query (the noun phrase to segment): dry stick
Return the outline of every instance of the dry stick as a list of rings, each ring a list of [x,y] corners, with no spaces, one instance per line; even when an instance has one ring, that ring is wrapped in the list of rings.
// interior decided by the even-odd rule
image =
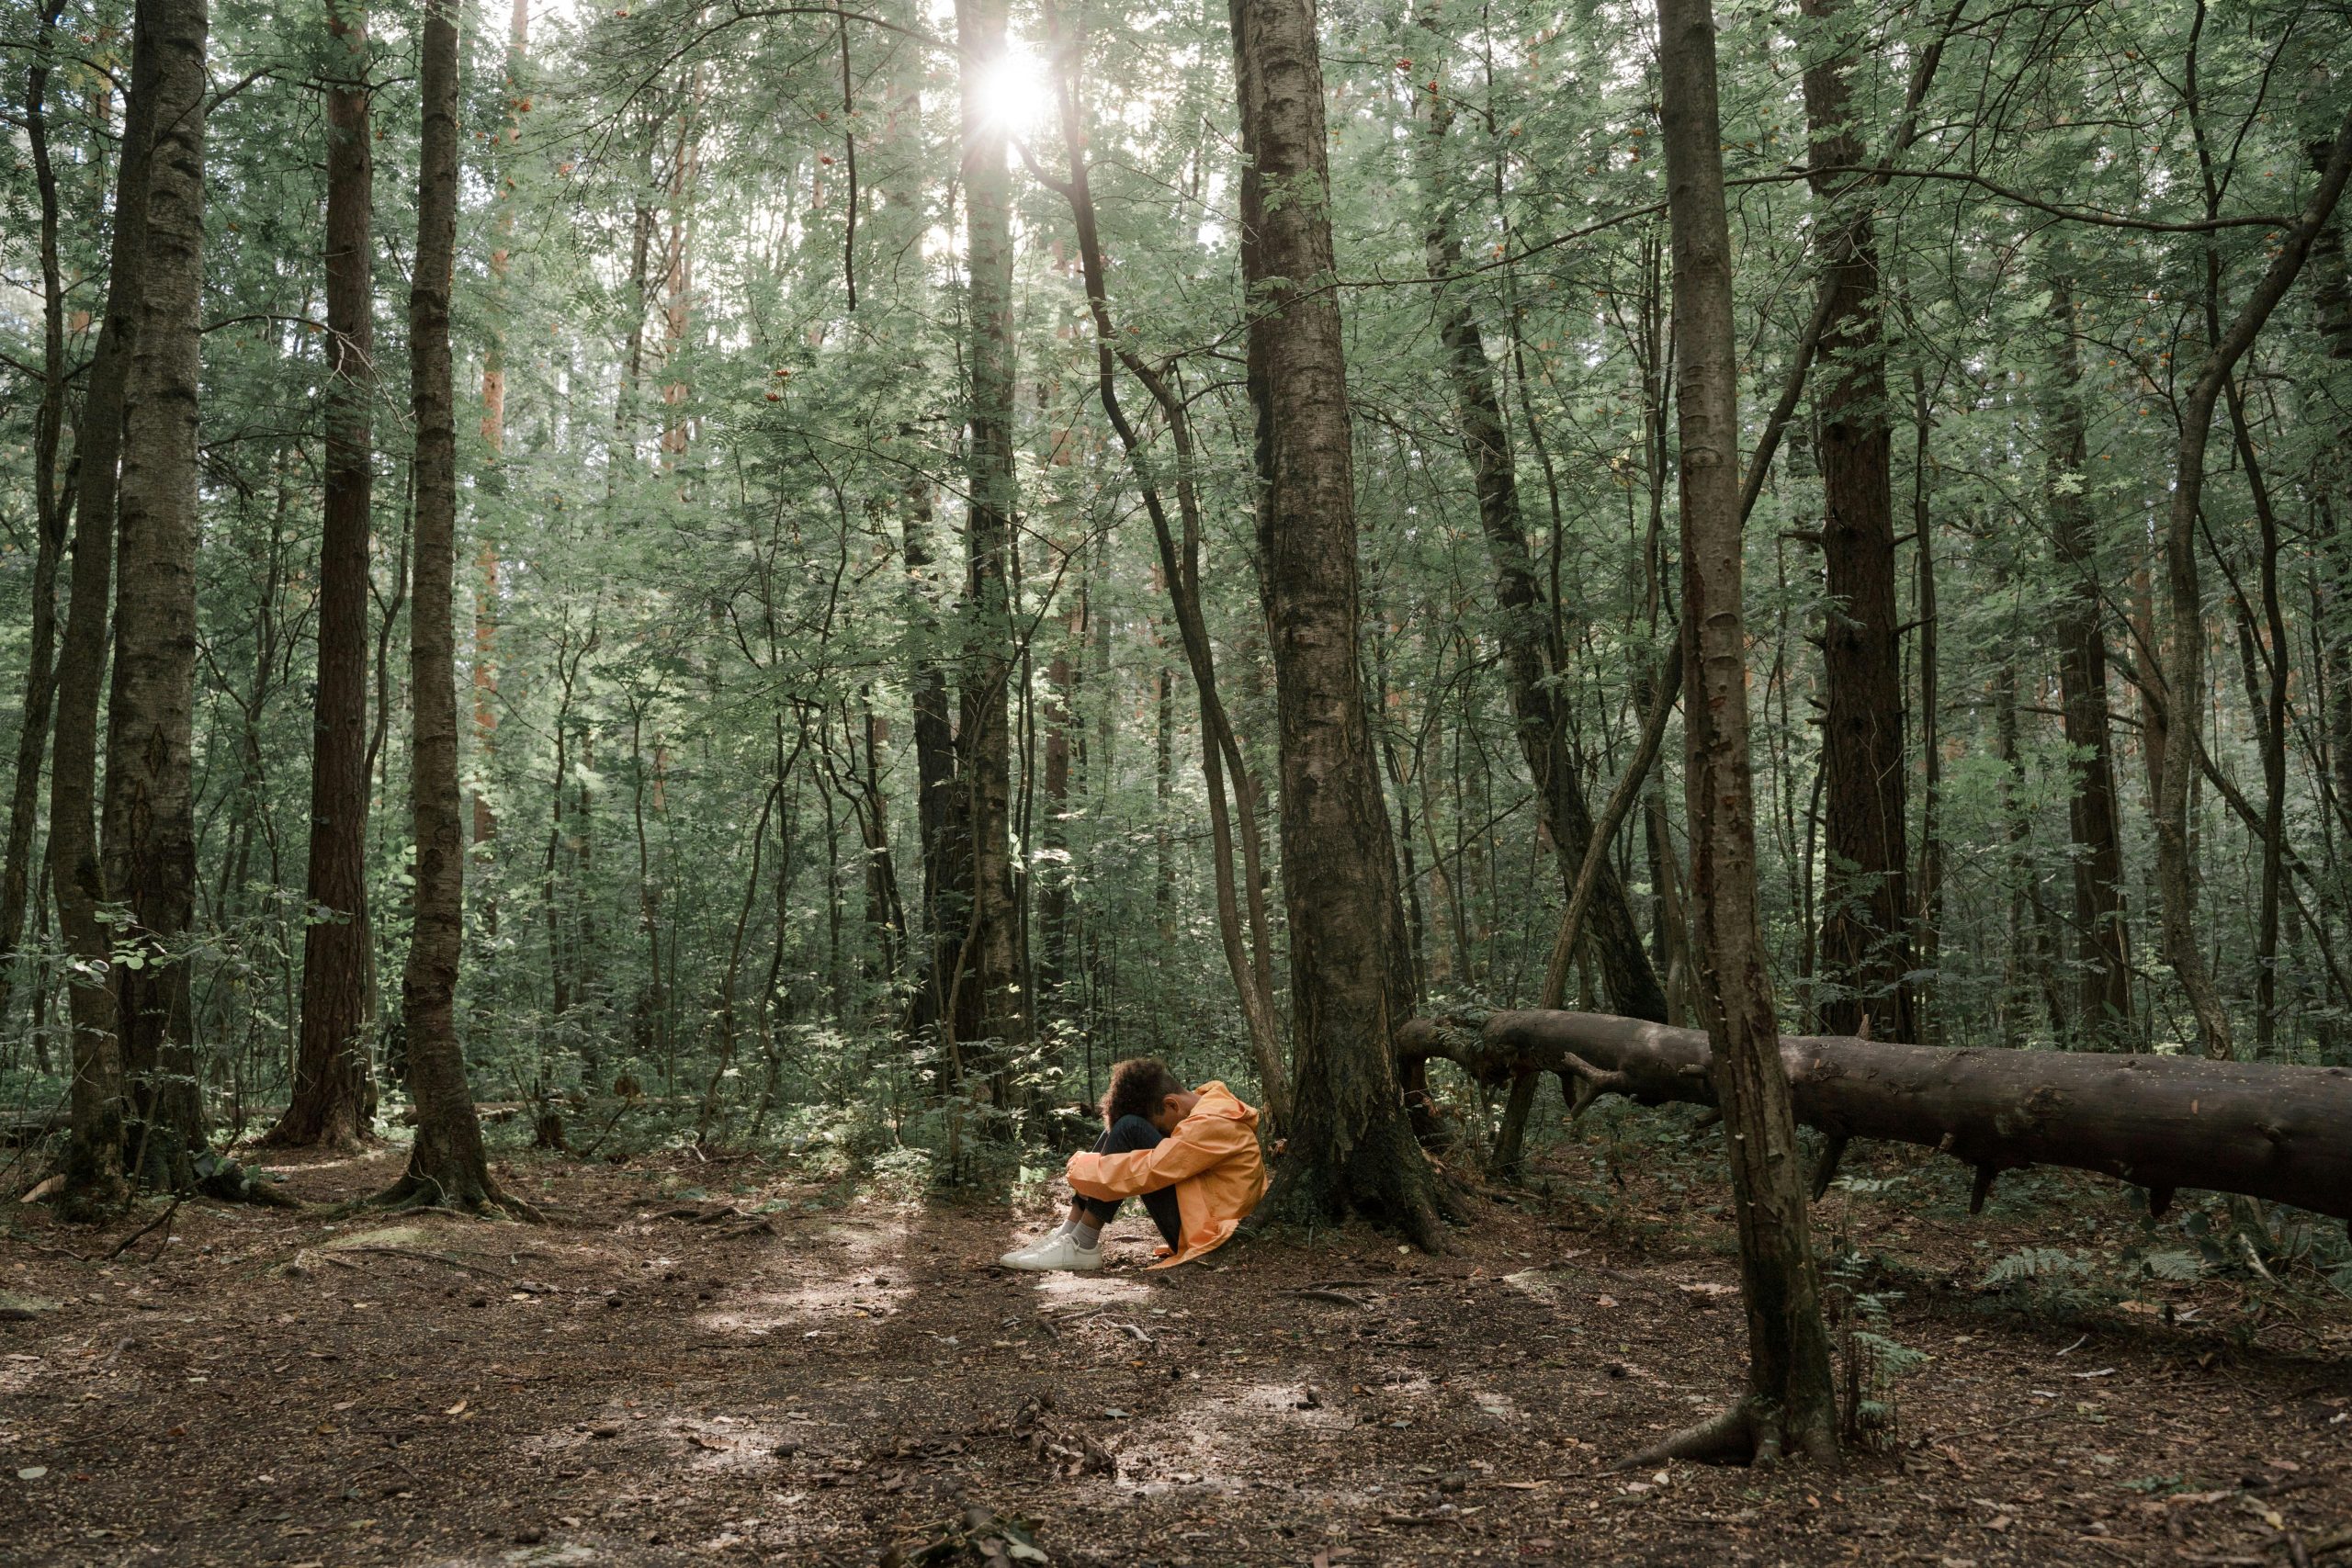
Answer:
[[[1360,1309],[1367,1309],[1368,1303],[1333,1290],[1312,1288],[1289,1290],[1283,1293],[1306,1300],[1328,1302]]]
[[[110,1260],[119,1256],[141,1239],[160,1226],[167,1227],[186,1196],[185,1192],[175,1193],[171,1202],[161,1214],[115,1245],[104,1257],[103,1261]],[[159,1243],[158,1254],[162,1248]]]

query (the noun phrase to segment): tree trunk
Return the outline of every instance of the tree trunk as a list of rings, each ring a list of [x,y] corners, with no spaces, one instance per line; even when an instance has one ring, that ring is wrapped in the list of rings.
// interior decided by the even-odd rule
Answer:
[[[2228,330],[2213,343],[2180,404],[2179,446],[2164,539],[2171,637],[2164,680],[2171,722],[2166,726],[2157,800],[2156,841],[2165,954],[2180,980],[2197,1019],[2201,1048],[2211,1057],[2226,1060],[2235,1054],[2231,1027],[2195,933],[2195,869],[2188,833],[2188,799],[2201,744],[2195,710],[2202,705],[2204,626],[2196,537],[2212,416],[2227,379],[2299,273],[2320,230],[2326,224],[2352,169],[2352,113],[2346,113],[2312,197]]]
[[[1917,565],[1915,604],[1917,632],[1920,750],[1923,765],[1919,860],[1913,891],[1918,967],[1928,977],[1914,1000],[1915,1026],[1918,1043],[1939,1043],[1945,991],[1939,983],[1945,882],[1939,608],[1932,509],[1929,493],[1931,409],[1923,369],[1915,363],[1911,371],[1916,435],[1913,468],[1912,514]]]
[[[1758,917],[1746,653],[1736,337],[1729,233],[1722,172],[1713,18],[1710,0],[1660,0],[1661,89],[1672,243],[1682,564],[1681,642],[1686,692],[1685,804],[1692,849],[1690,910],[1699,1005],[1712,1046],[1711,1088],[1724,1109],[1751,1355],[1746,1397],[1726,1415],[1652,1451],[1774,1459],[1787,1447],[1826,1461],[1835,1455],[1837,1423],[1828,1338],[1821,1312],[1789,1084],[1776,1043],[1777,1025]]]
[[[2334,447],[2320,466],[2315,505],[2322,565],[2322,604],[2335,613],[2329,619],[2334,629],[2323,635],[2329,691],[2325,716],[2331,766],[2329,779],[2338,821],[2352,834],[2352,631],[2346,624],[2346,601],[2352,592],[2352,422],[2339,427]],[[2315,275],[2316,324],[2327,355],[2341,378],[2352,361],[2352,265],[2347,265],[2343,222],[2333,220],[2320,226],[2312,240],[2310,265]],[[2311,142],[2306,152],[2313,170],[2324,174],[2331,145],[2324,140]]]
[[[2120,825],[2109,715],[2108,661],[2094,522],[2084,492],[2086,445],[2079,394],[2080,367],[2070,270],[2062,258],[2051,288],[2055,355],[2054,383],[2047,414],[2051,454],[2046,485],[2053,542],[2065,588],[2055,624],[2064,736],[2083,761],[2069,793],[2069,826],[2074,843],[2073,899],[2080,976],[2076,1004],[2077,1026],[2086,1043],[2103,1049],[2128,1048],[2133,1035]]]
[[[1083,589],[1048,661],[1043,706],[1045,722],[1043,784],[1044,807],[1039,840],[1045,853],[1039,869],[1037,919],[1041,952],[1037,966],[1039,998],[1052,998],[1056,1014],[1066,1017],[1069,1011],[1061,993],[1069,977],[1069,963],[1073,867],[1069,857],[1071,740],[1078,669],[1070,655],[1074,648],[1083,648],[1085,601]]]
[[[2177,1189],[2204,1190],[2281,1201],[2339,1218],[2352,1218],[2352,1075],[2340,1068],[2206,1061],[2194,1057],[1912,1046],[1841,1037],[1783,1036],[1777,1044],[1797,1119],[1833,1139],[1876,1138],[1935,1149],[1978,1168],[1977,1207],[1997,1173],[2041,1164],[2086,1170],[2148,1188],[2153,1210],[2162,1214]],[[1612,1091],[1646,1102],[1718,1103],[1708,1038],[1701,1033],[1589,1013],[1517,1011],[1468,1020],[1416,1020],[1399,1037],[1400,1058],[1445,1056],[1496,1082],[1522,1064],[1560,1074],[1575,1105]],[[1816,1172],[1816,1192],[1833,1172]]]
[[[1856,213],[1841,226],[1846,248],[1826,255],[1823,286],[1828,310],[1819,346],[1833,373],[1820,390],[1819,456],[1826,507],[1823,543],[1829,603],[1822,640],[1825,684],[1824,766],[1827,774],[1826,871],[1820,966],[1835,991],[1821,1009],[1831,1028],[1854,1029],[1869,1014],[1878,1038],[1914,1039],[1909,950],[1903,703],[1880,277],[1874,229],[1867,214]],[[1803,73],[1814,169],[1852,168],[1865,162],[1847,73],[1857,51],[1844,42]],[[1856,26],[1845,0],[1803,0],[1802,13],[1825,31]],[[1819,172],[1811,179],[1816,198],[1827,205],[1858,178],[1850,173]],[[1867,185],[1853,198],[1870,199]]]
[[[372,147],[365,13],[332,4],[327,16],[332,54],[344,69],[327,93],[326,300],[329,363],[322,535],[320,560],[311,825],[306,886],[308,921],[302,964],[300,1032],[288,1109],[265,1141],[275,1145],[346,1147],[368,1138],[369,1038],[368,962],[371,940],[364,868],[369,794],[366,772],[368,657],[372,490],[371,404],[373,394]]]
[[[29,960],[16,957],[31,895],[32,853],[55,687],[58,577],[68,527],[69,507],[57,473],[69,378],[64,330],[64,285],[59,257],[59,197],[48,145],[46,100],[51,49],[62,0],[46,0],[32,63],[28,72],[24,125],[40,203],[39,250],[42,285],[43,386],[35,421],[33,484],[36,529],[27,673],[0,886],[0,1030],[5,1030],[18,966],[30,967]]]
[[[1358,659],[1358,538],[1353,500],[1349,404],[1337,300],[1321,284],[1334,273],[1322,77],[1313,0],[1230,0],[1244,166],[1240,197],[1242,278],[1252,298],[1247,375],[1257,423],[1261,582],[1276,675],[1280,745],[1282,860],[1291,941],[1295,1128],[1266,1210],[1275,1215],[1361,1212],[1394,1225],[1424,1247],[1439,1243],[1436,1184],[1405,1117],[1387,1041],[1410,1004],[1391,829],[1382,795]]]
[[[1498,595],[1498,632],[1510,677],[1518,742],[1533,781],[1542,824],[1550,839],[1566,896],[1574,892],[1594,827],[1555,698],[1564,675],[1552,604],[1539,580],[1525,529],[1510,439],[1493,367],[1461,283],[1438,284],[1438,330],[1455,404],[1461,445],[1473,473]],[[1600,845],[1600,874],[1578,943],[1598,961],[1605,994],[1620,1013],[1664,1021],[1666,996],[1644,943],[1608,845]],[[1463,255],[1443,164],[1443,144],[1453,118],[1452,104],[1442,96],[1432,98],[1425,192],[1431,206],[1425,248],[1430,275],[1442,280],[1463,271]]]
[[[133,33],[131,78],[119,151],[109,275],[102,323],[77,427],[76,528],[65,626],[60,649],[55,746],[51,776],[49,861],[69,964],[68,997],[73,1034],[71,1124],[60,1203],[64,1212],[90,1218],[110,1213],[124,1198],[125,1087],[118,1001],[111,974],[113,933],[99,915],[111,897],[95,832],[97,719],[107,668],[125,384],[133,344],[145,252],[148,184],[160,66],[155,29],[140,25]]]
[[[490,1173],[456,1027],[455,996],[462,947],[464,851],[458,773],[454,612],[457,492],[454,382],[449,327],[458,181],[458,39],[456,0],[426,0],[421,39],[422,130],[416,243],[410,304],[416,482],[411,646],[413,726],[412,790],[415,854],[413,936],[402,980],[402,1026],[417,1130],[405,1176],[384,1195],[390,1202],[527,1212],[500,1192]]]
[[[910,653],[908,661],[916,758],[918,842],[922,871],[922,905],[929,957],[909,1005],[907,1030],[918,1036],[938,1026],[946,1016],[946,1002],[969,909],[968,857],[959,851],[962,815],[956,791],[954,728],[946,675],[936,647],[941,633],[929,574],[935,562],[931,550],[932,497],[929,480],[917,479],[907,491],[902,551],[910,584]]]
[[[978,1064],[1002,1110],[1011,1086],[1000,1066],[1029,1038],[1030,1009],[1022,989],[1026,968],[1012,862],[1010,692],[1014,668],[1014,637],[1008,561],[1014,546],[1012,251],[1007,128],[978,93],[967,91],[962,109],[968,266],[968,474],[967,630],[956,739],[958,783],[968,826],[972,898],[952,994],[956,1038],[985,1051]],[[959,0],[956,10],[958,39],[967,84],[992,66],[1006,51],[1007,0]]]
[[[194,1182],[193,1156],[204,1148],[204,1118],[191,1032],[189,973],[184,945],[193,911],[195,885],[192,731],[197,649],[198,437],[208,22],[204,0],[148,0],[139,22],[154,32],[154,114],[135,334],[125,382],[114,658],[107,712],[107,761],[101,811],[105,884],[130,917],[115,939],[136,955],[116,971],[124,1062],[137,1118],[142,1167],[175,1190]]]

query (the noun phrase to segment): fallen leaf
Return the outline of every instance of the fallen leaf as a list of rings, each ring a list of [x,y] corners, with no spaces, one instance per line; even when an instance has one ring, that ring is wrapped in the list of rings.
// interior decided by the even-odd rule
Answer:
[[[40,1480],[48,1474],[47,1466],[30,1466],[18,1469],[17,1474],[19,1480],[28,1482]]]
[[[461,1415],[468,1408],[468,1399],[461,1398],[458,1402],[443,1411],[444,1415],[454,1416]]]

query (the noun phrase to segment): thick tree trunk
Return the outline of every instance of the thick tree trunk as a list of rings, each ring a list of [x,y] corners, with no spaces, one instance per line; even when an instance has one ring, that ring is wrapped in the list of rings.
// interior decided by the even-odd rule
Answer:
[[[1524,525],[1512,448],[1495,372],[1461,283],[1439,283],[1437,323],[1465,458],[1472,469],[1496,584],[1498,633],[1510,678],[1519,746],[1533,781],[1542,823],[1551,840],[1566,895],[1573,896],[1594,829],[1555,698],[1564,673],[1553,604],[1539,580]],[[1619,1012],[1664,1021],[1667,1015],[1666,995],[1644,943],[1608,844],[1599,846],[1599,879],[1577,942],[1597,962],[1605,993]],[[1454,116],[1451,103],[1441,96],[1432,98],[1425,194],[1431,206],[1425,248],[1430,275],[1444,280],[1462,271],[1463,255],[1443,158],[1443,143]]]
[[[1242,274],[1256,310],[1250,328],[1249,382],[1259,430],[1261,571],[1279,705],[1282,857],[1292,945],[1295,1120],[1288,1155],[1278,1163],[1269,1213],[1367,1213],[1430,1247],[1439,1241],[1435,1179],[1410,1133],[1386,1041],[1410,1003],[1392,836],[1380,784],[1358,656],[1358,562],[1348,395],[1337,300],[1321,284],[1334,273],[1322,77],[1312,0],[1232,0],[1230,7],[1245,168],[1240,199]]]
[[[2205,1061],[2197,1057],[2015,1051],[1994,1047],[1921,1047],[1841,1037],[1783,1036],[1778,1045],[1798,1120],[1828,1134],[1834,1146],[1852,1138],[1880,1139],[1935,1149],[1978,1168],[1977,1204],[1997,1173],[2041,1164],[2086,1170],[2147,1188],[2159,1213],[2177,1189],[2202,1190],[2281,1201],[2340,1218],[2352,1218],[2352,1073],[2343,1068]],[[1416,1020],[1399,1036],[1400,1059],[1450,1058],[1495,1082],[1523,1066],[1558,1074],[1574,1105],[1609,1092],[1647,1102],[1717,1103],[1706,1036],[1600,1014],[1519,1011],[1463,1020]],[[1833,1172],[1816,1173],[1816,1192]]]
[[[455,996],[462,946],[464,852],[459,781],[453,608],[456,540],[455,397],[449,317],[457,224],[458,78],[458,0],[426,0],[421,41],[422,132],[416,243],[410,304],[416,483],[411,650],[413,726],[412,793],[415,850],[413,937],[402,979],[402,1026],[417,1130],[406,1173],[385,1196],[387,1201],[468,1209],[522,1207],[502,1195],[490,1173],[456,1027]]]
[[[24,126],[40,204],[39,251],[42,286],[43,376],[41,399],[35,416],[33,483],[36,532],[26,682],[10,803],[4,866],[0,868],[0,1030],[5,1030],[18,967],[31,968],[29,961],[15,958],[31,897],[33,848],[55,688],[58,581],[71,510],[58,474],[69,375],[64,333],[65,288],[60,262],[58,190],[46,135],[50,61],[62,0],[45,0],[32,64],[28,71]]]
[[[365,869],[368,789],[366,773],[368,658],[372,489],[371,402],[373,395],[372,157],[365,13],[337,4],[329,7],[330,51],[343,71],[327,93],[326,302],[329,359],[322,535],[320,560],[311,825],[306,886],[309,919],[302,962],[300,1031],[288,1109],[265,1141],[277,1145],[348,1146],[369,1137],[369,927]]]
[[[1880,276],[1873,225],[1866,214],[1851,214],[1841,228],[1846,248],[1826,255],[1823,286],[1827,312],[1819,347],[1831,373],[1819,390],[1819,453],[1826,507],[1823,543],[1829,602],[1822,639],[1826,705],[1823,747],[1827,783],[1827,854],[1821,968],[1837,991],[1821,1010],[1834,1028],[1854,1028],[1868,1014],[1879,1037],[1913,1039],[1908,913],[1903,701]],[[1803,76],[1813,168],[1850,170],[1865,161],[1847,73],[1857,51],[1844,44],[1806,67]],[[1803,13],[1823,29],[1852,27],[1846,0],[1803,0]],[[1826,204],[1859,181],[1853,174],[1822,172],[1812,178],[1815,197]],[[1861,186],[1853,199],[1870,200],[1870,186]]]
[[[2109,716],[2108,663],[2094,524],[2084,491],[2086,446],[2079,393],[2080,368],[2071,279],[2063,263],[2051,287],[2055,365],[2048,414],[2051,455],[2046,486],[2054,546],[2065,586],[2055,626],[2064,739],[2085,759],[2069,793],[2069,822],[2075,851],[2073,876],[2074,919],[2080,965],[2076,1021],[2086,1043],[2107,1049],[2126,1048],[2133,1036],[2120,818]]]
[[[2165,739],[2157,799],[2156,841],[2165,952],[2196,1013],[2201,1047],[2208,1056],[2226,1060],[2234,1055],[2232,1030],[2195,931],[2196,873],[2188,833],[2188,799],[2202,742],[2194,712],[2202,705],[2204,626],[2196,537],[2212,416],[2226,381],[2300,272],[2319,231],[2326,225],[2352,169],[2352,113],[2346,113],[2312,198],[2228,329],[2213,343],[2180,403],[2178,452],[2164,539],[2171,637],[2164,680],[2171,718]]]
[[[99,917],[111,897],[95,829],[97,719],[107,669],[125,382],[136,333],[159,69],[156,29],[141,24],[133,30],[131,81],[119,159],[107,293],[77,429],[77,517],[66,621],[60,650],[55,743],[51,779],[49,860],[62,934],[70,956],[68,997],[73,1034],[71,1121],[61,1208],[91,1218],[111,1211],[124,1195],[125,1087],[118,1002],[111,973],[113,933]]]
[[[1011,1087],[1000,1066],[1029,1038],[1031,1008],[1023,988],[1026,966],[1012,859],[1010,694],[1015,665],[1009,563],[1014,546],[1012,251],[1007,128],[978,92],[966,92],[962,110],[968,267],[968,422],[966,642],[958,700],[957,784],[968,822],[972,898],[951,994],[956,1039],[985,1053],[971,1064],[988,1081],[1001,1109]],[[1007,0],[958,0],[957,32],[967,83],[1001,60],[1006,49]]]
[[[1798,1166],[1800,1154],[1788,1080],[1776,1044],[1776,1020],[1758,917],[1746,653],[1736,354],[1729,232],[1722,170],[1713,20],[1710,0],[1660,0],[1661,91],[1672,243],[1683,592],[1681,638],[1686,702],[1685,801],[1692,847],[1691,918],[1700,1007],[1712,1044],[1712,1089],[1724,1108],[1751,1356],[1746,1398],[1724,1417],[1665,1445],[1662,1451],[1776,1459],[1785,1447],[1825,1460],[1835,1456],[1837,1422],[1830,1356]]]
[[[204,1115],[191,1032],[189,973],[184,944],[193,912],[195,884],[192,730],[197,649],[198,436],[208,21],[204,0],[148,0],[138,24],[154,32],[154,114],[135,333],[125,385],[113,674],[108,696],[107,760],[101,816],[105,884],[130,916],[116,938],[139,956],[116,971],[124,1060],[136,1114],[142,1167],[175,1190],[194,1182],[193,1156],[204,1149]]]

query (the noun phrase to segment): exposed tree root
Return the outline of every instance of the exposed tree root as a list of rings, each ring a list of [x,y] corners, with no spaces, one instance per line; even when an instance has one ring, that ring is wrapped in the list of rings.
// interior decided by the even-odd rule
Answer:
[[[1677,1432],[1658,1443],[1623,1459],[1609,1468],[1613,1473],[1680,1460],[1692,1462],[1763,1467],[1780,1462],[1789,1445],[1782,1412],[1778,1405],[1750,1393],[1713,1417]],[[1838,1456],[1833,1438],[1825,1435],[1807,1444],[1801,1435],[1797,1446],[1821,1462],[1834,1462]]]
[[[444,1210],[480,1216],[497,1215],[526,1224],[545,1224],[545,1216],[530,1203],[490,1187],[453,1192],[430,1177],[409,1172],[383,1192],[359,1201],[354,1208],[394,1213],[429,1210]]]
[[[1422,1160],[1417,1172],[1399,1166],[1380,1173],[1365,1168],[1356,1173],[1370,1179],[1352,1181],[1318,1172],[1293,1155],[1276,1163],[1267,1195],[1242,1228],[1247,1233],[1284,1225],[1306,1228],[1340,1222],[1352,1214],[1391,1231],[1423,1252],[1444,1251],[1444,1217],[1458,1208],[1447,1199],[1446,1183]]]

